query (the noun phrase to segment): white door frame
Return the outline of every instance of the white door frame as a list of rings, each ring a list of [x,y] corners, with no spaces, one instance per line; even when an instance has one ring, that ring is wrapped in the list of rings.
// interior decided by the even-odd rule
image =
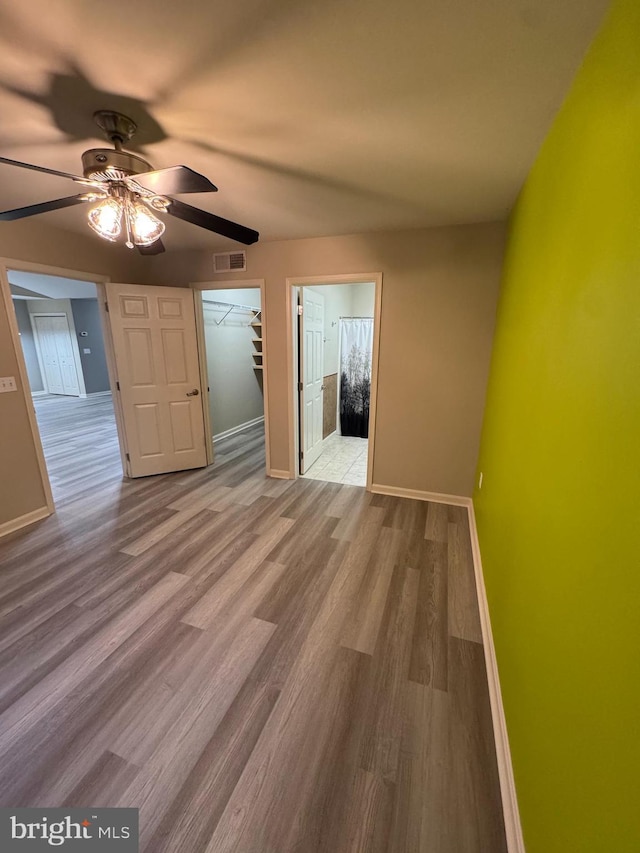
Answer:
[[[370,283],[375,282],[374,329],[371,374],[371,388],[366,488],[371,490],[375,452],[375,437],[377,402],[377,391],[383,276],[381,271],[372,273],[297,277],[286,278],[286,312],[289,319],[287,323],[287,369],[288,381],[291,392],[291,415],[289,419],[289,479],[300,477],[299,452],[299,428],[298,393],[295,364],[298,316],[297,311],[297,299],[294,299],[294,288],[309,286]]]
[[[239,280],[218,281],[191,282],[189,286],[194,292],[196,308],[196,329],[197,343],[200,361],[200,371],[206,436],[207,464],[214,462],[213,433],[210,414],[209,392],[204,323],[204,312],[201,292],[207,290],[260,289],[260,296],[261,314],[263,321],[262,331],[263,372],[263,402],[265,433],[266,472],[270,476],[270,453],[268,407],[268,392],[267,347],[268,325],[265,318],[266,298],[265,279]]]
[[[12,344],[18,367],[21,393],[25,404],[38,463],[39,470],[47,508],[50,515],[55,511],[55,507],[40,434],[35,414],[35,410],[23,351],[20,340],[16,314],[13,304],[8,276],[10,270],[30,272],[73,279],[95,283],[98,291],[98,298],[102,310],[105,300],[103,284],[110,280],[108,276],[58,267],[52,265],[33,263],[18,259],[0,258],[0,292],[8,319]],[[112,380],[114,374],[108,345],[106,329],[103,316],[103,331],[112,391],[115,387]],[[124,461],[124,452],[122,448],[121,425],[118,416],[117,398],[114,394],[114,404],[118,426],[118,436]]]

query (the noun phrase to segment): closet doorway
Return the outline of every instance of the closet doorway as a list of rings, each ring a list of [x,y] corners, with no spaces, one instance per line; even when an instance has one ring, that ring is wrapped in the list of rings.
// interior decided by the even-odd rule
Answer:
[[[252,282],[233,282],[197,285],[202,302],[203,338],[205,351],[206,385],[208,389],[208,411],[214,463],[219,464],[231,456],[254,452],[264,458],[265,436],[265,353],[264,349],[265,327],[262,311],[263,307],[262,281]]]
[[[290,280],[294,315],[292,371],[294,375],[297,452],[297,474],[301,477],[364,487],[371,484],[373,452],[376,369],[381,275]]]

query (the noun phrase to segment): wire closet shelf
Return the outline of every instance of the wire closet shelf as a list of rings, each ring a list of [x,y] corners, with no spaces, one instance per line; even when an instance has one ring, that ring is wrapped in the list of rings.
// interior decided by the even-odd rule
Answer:
[[[221,325],[228,316],[235,310],[251,313],[252,317],[249,325],[261,319],[261,309],[254,306],[249,306],[237,303],[232,303],[224,301],[207,299],[203,296],[203,302],[210,306],[214,306],[222,310],[228,309],[220,321],[212,320],[217,326]]]

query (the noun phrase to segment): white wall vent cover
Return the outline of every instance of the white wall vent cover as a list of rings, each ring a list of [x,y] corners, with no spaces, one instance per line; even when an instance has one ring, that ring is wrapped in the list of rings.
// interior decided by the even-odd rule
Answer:
[[[242,250],[234,252],[214,254],[214,272],[246,271],[246,252]]]

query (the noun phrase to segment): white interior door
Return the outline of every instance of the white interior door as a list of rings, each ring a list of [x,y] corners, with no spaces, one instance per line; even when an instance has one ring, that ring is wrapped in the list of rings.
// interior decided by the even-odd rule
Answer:
[[[80,396],[80,390],[78,377],[74,355],[71,334],[66,316],[58,316],[51,318],[53,322],[56,343],[64,391],[63,393],[67,395]]]
[[[323,379],[324,357],[324,296],[308,288],[301,288],[303,309],[302,318],[302,329],[300,351],[300,374],[301,378],[300,403],[300,412],[302,451],[300,473],[305,473],[321,454],[323,438]]]
[[[64,394],[62,379],[55,342],[51,327],[51,317],[33,317],[40,352],[45,384],[47,391],[52,394]]]
[[[123,419],[129,476],[136,477],[206,466],[203,397],[201,393],[193,292],[189,289],[108,283],[106,287],[110,323],[115,356],[120,402]]]
[[[80,396],[80,390],[69,326],[66,316],[62,315],[51,315],[47,316],[35,316],[34,320],[45,378],[48,393],[75,396]]]

